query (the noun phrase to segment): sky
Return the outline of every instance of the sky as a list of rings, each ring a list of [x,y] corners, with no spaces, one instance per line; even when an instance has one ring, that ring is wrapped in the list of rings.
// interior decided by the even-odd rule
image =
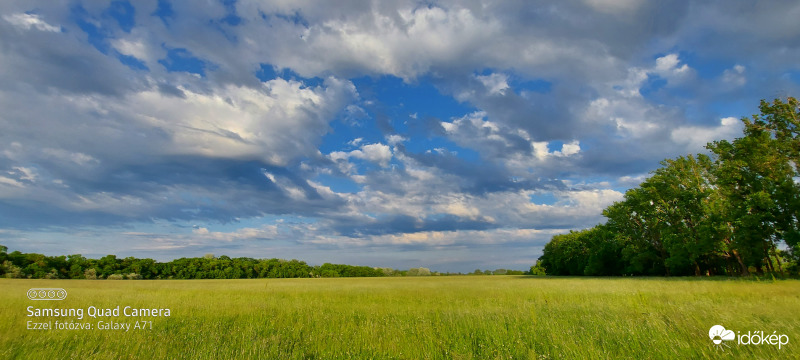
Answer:
[[[58,255],[148,257],[163,261],[206,254],[303,260],[313,265],[327,262],[398,268],[427,267],[435,271],[470,272],[476,269],[529,269],[553,235],[603,223],[602,210],[638,184],[666,158],[705,152],[706,142],[741,136],[741,117],[757,113],[760,99],[784,98],[800,94],[800,3],[796,1],[694,1],[595,0],[573,1],[146,1],[24,1],[0,1],[0,243],[12,250]]]

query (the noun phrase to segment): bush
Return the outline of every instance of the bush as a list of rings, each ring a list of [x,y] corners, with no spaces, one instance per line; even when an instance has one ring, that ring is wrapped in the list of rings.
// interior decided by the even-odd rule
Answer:
[[[107,277],[108,280],[120,280],[124,279],[123,275],[121,274],[112,274]]]
[[[97,273],[96,269],[92,268],[91,268],[84,271],[84,276],[86,279],[93,280],[97,279]]]
[[[58,279],[58,274],[56,270],[57,269],[51,269],[51,271],[45,275],[45,279]]]
[[[541,276],[547,275],[546,274],[545,268],[541,265],[541,262],[537,260],[537,261],[530,269],[530,275]]]
[[[5,277],[8,278],[25,278],[25,275],[20,267],[16,266],[12,263],[7,260],[3,262],[3,267],[5,271]]]

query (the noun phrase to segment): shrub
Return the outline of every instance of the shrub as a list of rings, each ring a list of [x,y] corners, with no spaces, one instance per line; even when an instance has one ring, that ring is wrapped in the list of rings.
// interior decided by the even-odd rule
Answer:
[[[96,269],[92,268],[91,268],[84,271],[84,276],[86,279],[93,280],[97,279],[97,273]]]
[[[7,260],[3,262],[3,267],[5,270],[5,277],[8,278],[23,278],[26,276],[25,275],[20,267],[16,266],[12,263]]]

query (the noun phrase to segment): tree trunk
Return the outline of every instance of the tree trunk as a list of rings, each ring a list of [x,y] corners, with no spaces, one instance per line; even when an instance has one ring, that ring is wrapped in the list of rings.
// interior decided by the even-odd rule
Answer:
[[[750,274],[748,267],[744,264],[739,254],[736,250],[732,250],[732,254],[733,253],[735,258],[739,264],[741,268],[741,275],[745,276],[749,276]]]
[[[780,257],[777,253],[774,247],[773,246],[772,252],[775,257],[778,264],[778,267],[780,271],[781,276],[785,277],[786,275],[784,270],[782,266],[782,263]]]
[[[749,276],[750,274],[748,268],[743,262],[740,255],[739,254],[735,249],[731,248],[731,253],[732,253],[739,264],[741,268],[741,275],[744,276]],[[731,244],[731,240],[727,238],[722,240],[731,247],[730,246]]]
[[[695,272],[695,276],[699,277],[700,275],[701,277],[701,271],[699,266],[696,260],[694,262]]]
[[[775,273],[774,267],[771,258],[770,260],[770,256],[766,242],[762,243],[762,244],[765,256],[765,261],[767,269],[773,274]]]

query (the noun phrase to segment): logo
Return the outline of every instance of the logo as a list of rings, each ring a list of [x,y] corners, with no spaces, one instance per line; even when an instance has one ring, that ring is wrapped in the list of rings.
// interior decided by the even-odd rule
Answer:
[[[709,330],[709,337],[714,345],[724,350],[723,346],[729,348],[731,347],[723,342],[734,341],[738,345],[771,345],[776,346],[780,349],[789,343],[789,337],[785,334],[778,334],[775,330],[772,334],[762,331],[749,331],[746,333],[736,332],[726,329],[720,325],[714,325]]]
[[[730,330],[726,330],[723,326],[719,325],[713,325],[709,330],[709,337],[715,345],[722,347],[724,345],[722,341],[728,341],[735,340],[735,336],[734,332]]]
[[[62,288],[30,288],[27,293],[27,297],[31,300],[64,300],[67,296],[67,291]]]

